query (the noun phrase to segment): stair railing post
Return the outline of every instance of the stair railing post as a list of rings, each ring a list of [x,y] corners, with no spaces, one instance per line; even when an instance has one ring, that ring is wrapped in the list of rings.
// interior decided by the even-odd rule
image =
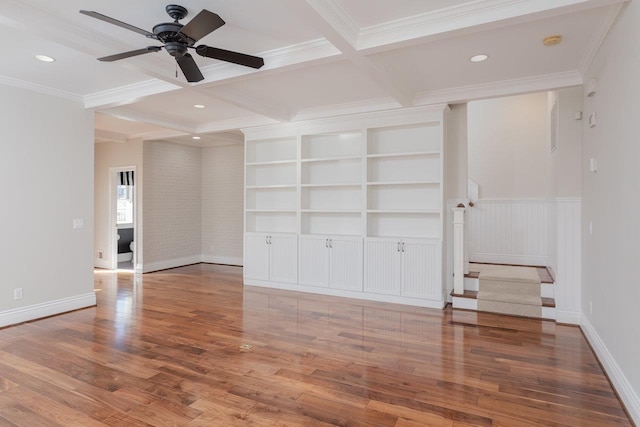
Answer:
[[[464,237],[464,216],[465,208],[463,204],[458,204],[457,208],[453,208],[453,248],[454,254],[453,258],[454,266],[454,292],[457,294],[464,294],[464,273],[465,263],[464,248],[465,244]]]

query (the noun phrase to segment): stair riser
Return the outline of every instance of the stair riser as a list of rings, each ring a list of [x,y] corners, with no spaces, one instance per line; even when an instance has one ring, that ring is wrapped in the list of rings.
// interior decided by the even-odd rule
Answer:
[[[472,310],[477,311],[477,300],[469,298],[453,297],[452,302],[453,308],[460,309]],[[542,310],[541,318],[543,319],[556,320],[556,309],[553,307],[544,307],[543,305]]]
[[[541,297],[548,298],[555,298],[554,289],[554,285],[550,283],[541,283]],[[479,290],[479,279],[475,278],[464,278],[464,289],[468,290],[477,291]]]

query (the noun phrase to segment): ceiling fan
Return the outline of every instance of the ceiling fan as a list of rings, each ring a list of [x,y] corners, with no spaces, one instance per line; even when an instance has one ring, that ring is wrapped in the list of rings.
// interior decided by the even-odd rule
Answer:
[[[164,46],[153,46],[99,58],[100,61],[110,62],[153,52],[158,52],[164,48],[170,55],[174,57],[188,82],[200,82],[204,77],[192,56],[188,53],[188,49],[194,49],[197,54],[201,56],[220,60],[258,69],[265,65],[262,58],[241,53],[203,45],[194,46],[197,41],[222,26],[226,23],[216,14],[205,9],[201,11],[189,22],[185,25],[178,22],[188,14],[187,8],[177,5],[171,4],[166,6],[166,12],[175,22],[161,23],[154,26],[152,32],[139,28],[94,11],[80,10],[80,13],[121,27],[138,33],[155,40],[162,42]]]

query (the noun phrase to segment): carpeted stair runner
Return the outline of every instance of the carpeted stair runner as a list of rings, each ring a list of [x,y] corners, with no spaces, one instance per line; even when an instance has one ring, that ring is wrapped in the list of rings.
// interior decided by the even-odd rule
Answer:
[[[473,264],[473,270],[479,272],[479,288],[477,296],[477,310],[482,311],[529,317],[542,317],[541,281],[535,267],[518,267],[484,264]]]

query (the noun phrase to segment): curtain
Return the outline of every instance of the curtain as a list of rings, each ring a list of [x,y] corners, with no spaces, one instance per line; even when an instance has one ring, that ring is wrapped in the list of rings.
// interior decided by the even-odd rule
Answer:
[[[133,186],[134,184],[134,171],[127,171],[125,172],[120,172],[119,175],[119,185]]]

